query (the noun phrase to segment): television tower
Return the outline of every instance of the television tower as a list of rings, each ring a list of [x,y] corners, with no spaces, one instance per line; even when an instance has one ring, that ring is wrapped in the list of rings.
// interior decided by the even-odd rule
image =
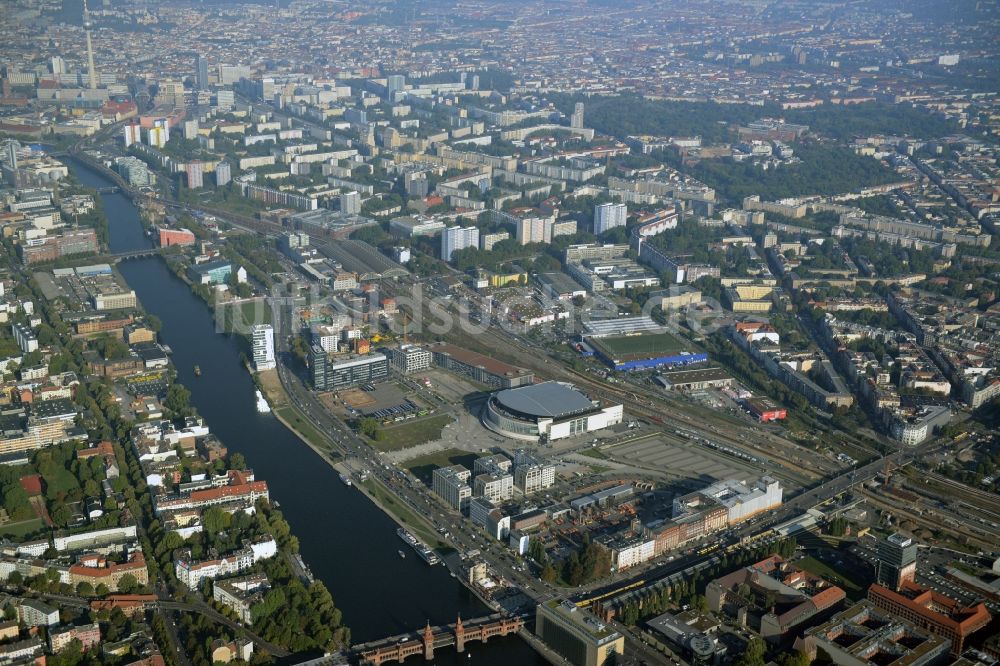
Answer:
[[[92,46],[91,32],[92,24],[89,13],[87,4],[87,0],[83,0],[83,26],[85,31],[88,63],[89,87],[92,91],[97,89],[97,79]]]

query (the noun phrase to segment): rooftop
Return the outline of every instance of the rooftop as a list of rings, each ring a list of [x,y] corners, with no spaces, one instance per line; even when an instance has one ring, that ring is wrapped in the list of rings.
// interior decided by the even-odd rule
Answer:
[[[504,407],[515,412],[542,417],[556,418],[593,409],[593,403],[583,394],[576,389],[572,385],[553,381],[538,384],[503,390],[495,395],[496,400]]]

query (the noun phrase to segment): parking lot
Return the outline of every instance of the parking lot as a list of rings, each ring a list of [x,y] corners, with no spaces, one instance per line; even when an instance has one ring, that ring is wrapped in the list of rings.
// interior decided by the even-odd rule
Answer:
[[[665,435],[658,435],[653,437],[611,448],[604,452],[616,460],[627,463],[631,463],[641,467],[658,469],[673,477],[725,479],[731,478],[742,479],[753,478],[760,475],[760,471],[752,466],[713,452],[706,448],[692,443],[677,441]]]

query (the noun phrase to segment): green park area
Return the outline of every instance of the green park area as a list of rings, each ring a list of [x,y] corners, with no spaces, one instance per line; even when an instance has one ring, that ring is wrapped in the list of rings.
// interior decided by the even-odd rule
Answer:
[[[439,550],[450,548],[447,543],[441,540],[433,529],[426,521],[398,499],[381,483],[373,479],[368,479],[361,484],[365,490],[383,510],[395,517],[399,523],[430,547]]]
[[[293,407],[289,405],[275,410],[275,414],[293,429],[312,446],[316,449],[326,452],[333,461],[339,459],[339,455],[333,452],[332,447],[328,439],[321,433]]]
[[[842,567],[835,569],[824,562],[812,556],[807,556],[793,562],[795,565],[804,570],[819,576],[825,580],[842,588],[850,599],[859,599],[864,596],[865,590],[853,577],[849,577],[847,571]]]
[[[370,424],[371,419],[367,419],[362,424],[361,432],[371,439],[375,448],[385,452],[396,451],[439,439],[443,428],[451,422],[452,418],[447,415],[437,415],[405,422],[401,424],[383,426]]]

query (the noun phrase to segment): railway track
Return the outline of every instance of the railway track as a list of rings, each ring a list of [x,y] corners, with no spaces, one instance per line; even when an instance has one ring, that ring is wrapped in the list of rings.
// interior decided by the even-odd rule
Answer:
[[[667,407],[662,405],[662,397],[634,386],[622,387],[609,384],[567,367],[554,360],[543,360],[541,364],[536,362],[542,352],[507,336],[503,336],[490,327],[480,337],[453,331],[448,334],[456,344],[474,349],[478,348],[490,355],[506,356],[514,363],[528,367],[542,375],[565,381],[570,381],[585,388],[594,396],[610,402],[620,402],[630,413],[661,425],[671,425],[666,419]],[[700,433],[708,439],[726,444],[765,459],[782,470],[780,476],[799,485],[809,485],[838,470],[823,470],[819,472],[807,467],[793,464],[788,459],[788,450],[778,450],[778,446],[798,447],[793,443],[765,447],[758,442],[760,433],[751,431],[745,427],[735,426],[737,434],[732,435],[707,428],[704,420],[683,412],[685,406],[675,405],[670,411],[669,420]],[[484,343],[483,337],[490,339]]]

